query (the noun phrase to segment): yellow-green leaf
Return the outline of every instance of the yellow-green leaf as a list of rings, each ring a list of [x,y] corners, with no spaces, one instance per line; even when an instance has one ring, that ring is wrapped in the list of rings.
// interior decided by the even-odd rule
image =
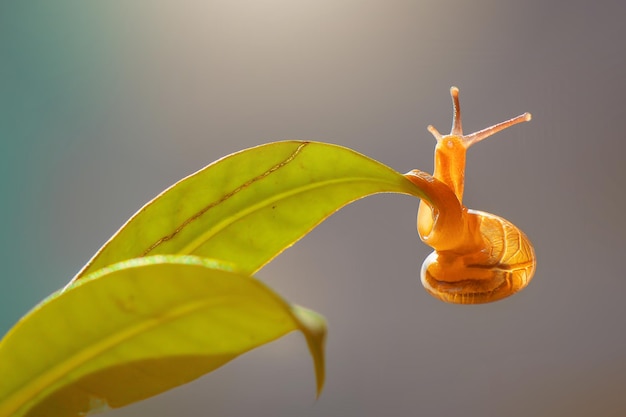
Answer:
[[[347,148],[323,143],[295,141],[286,141],[263,145],[236,153],[219,160],[172,186],[142,208],[113,236],[74,279],[122,260],[156,254],[190,254],[233,262],[242,272],[253,273],[341,207],[355,200],[375,193],[396,192],[422,197],[422,192],[404,176],[383,164]]]
[[[322,318],[309,310],[289,305],[263,284],[251,277],[234,271],[226,264],[192,256],[153,256],[124,262],[98,271],[46,299],[19,322],[0,342],[0,416],[76,416],[101,407],[119,407],[159,393],[199,377],[251,349],[272,341],[293,330],[301,330],[304,334],[314,359],[319,391],[323,383],[325,323]]]

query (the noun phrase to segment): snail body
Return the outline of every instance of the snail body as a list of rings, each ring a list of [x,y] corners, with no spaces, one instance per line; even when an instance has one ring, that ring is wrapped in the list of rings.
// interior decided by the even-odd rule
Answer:
[[[435,167],[433,176],[417,169],[404,175],[423,190],[426,197],[420,203],[417,219],[418,233],[423,242],[434,248],[434,252],[427,257],[422,266],[421,275],[422,284],[431,295],[443,301],[462,304],[475,304],[495,301],[511,295],[526,287],[532,278],[536,265],[535,253],[526,235],[509,221],[493,214],[466,208],[462,203],[466,154],[470,146],[499,131],[515,124],[530,120],[531,116],[527,113],[469,135],[463,136],[457,87],[451,87],[454,112],[452,128],[450,135],[442,135],[432,126],[427,127],[437,140],[435,151]]]

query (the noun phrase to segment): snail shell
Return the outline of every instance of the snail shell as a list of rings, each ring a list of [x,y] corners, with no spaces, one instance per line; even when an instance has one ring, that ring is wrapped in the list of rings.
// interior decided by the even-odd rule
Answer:
[[[473,304],[491,302],[510,296],[527,286],[536,269],[536,260],[533,248],[525,234],[510,222],[498,216],[480,211],[468,210],[467,214],[478,218],[480,235],[484,241],[484,247],[475,253],[457,253],[453,250],[435,251],[428,256],[422,265],[421,280],[426,290],[435,297],[447,302],[463,304]]]

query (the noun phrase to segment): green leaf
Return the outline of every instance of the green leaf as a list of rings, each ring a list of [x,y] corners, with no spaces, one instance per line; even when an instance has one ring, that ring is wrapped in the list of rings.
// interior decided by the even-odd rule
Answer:
[[[119,407],[154,395],[197,378],[247,351],[276,339],[293,330],[301,330],[304,334],[314,359],[319,391],[323,385],[325,322],[320,316],[306,309],[289,305],[263,284],[251,277],[234,271],[227,264],[191,256],[151,256],[117,264],[88,276],[45,300],[21,320],[0,342],[0,416],[76,416],[102,407]]]
[[[74,279],[122,260],[156,254],[190,254],[233,262],[241,271],[252,274],[307,233],[323,220],[348,203],[375,193],[394,192],[423,197],[423,193],[404,176],[381,163],[344,147],[316,142],[288,141],[263,145],[236,153],[219,160],[172,186],[142,208],[111,238]]]

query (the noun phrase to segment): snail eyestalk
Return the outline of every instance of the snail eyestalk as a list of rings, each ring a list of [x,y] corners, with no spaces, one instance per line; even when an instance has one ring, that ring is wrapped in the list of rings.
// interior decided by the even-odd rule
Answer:
[[[526,235],[507,220],[489,213],[467,209],[462,204],[466,152],[468,147],[506,128],[531,119],[529,112],[469,135],[463,135],[457,87],[450,89],[453,102],[453,117],[451,134],[442,136],[432,125],[427,128],[437,140],[435,151],[435,167],[433,176],[415,169],[405,176],[427,193],[430,201],[421,200],[417,221],[418,232],[422,241],[435,249],[422,265],[421,280],[427,291],[436,298],[449,302],[465,304],[487,303],[510,296],[528,285],[534,273],[536,262],[534,251]]]
[[[451,95],[453,100],[453,118],[451,130],[450,135],[463,136],[462,129],[462,123],[460,110],[459,97],[458,98],[459,93],[459,89],[453,86],[450,90]]]
[[[464,142],[467,148],[476,143],[500,131],[519,123],[520,123],[532,120],[532,115],[527,112],[526,113],[484,129],[463,137]]]

